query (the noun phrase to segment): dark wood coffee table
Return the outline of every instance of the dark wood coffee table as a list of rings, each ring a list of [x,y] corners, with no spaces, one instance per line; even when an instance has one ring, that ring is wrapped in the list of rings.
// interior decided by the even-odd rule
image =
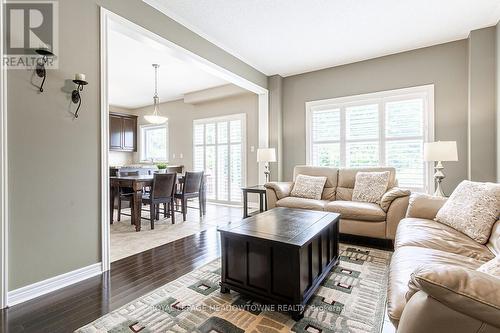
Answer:
[[[220,227],[222,255],[221,292],[226,293],[233,290],[269,304],[279,304],[278,310],[285,310],[290,312],[295,320],[302,318],[305,305],[338,260],[339,214],[324,212],[279,207],[251,217],[226,227]]]

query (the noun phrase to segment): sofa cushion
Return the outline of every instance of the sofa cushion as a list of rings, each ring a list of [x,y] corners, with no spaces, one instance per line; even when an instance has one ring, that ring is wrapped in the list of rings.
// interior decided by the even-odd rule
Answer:
[[[333,201],[327,203],[325,209],[326,211],[333,212],[341,214],[341,219],[350,219],[357,220],[372,221],[376,222],[385,221],[386,217],[386,214],[381,208],[378,204],[362,202],[346,201]]]
[[[352,201],[353,189],[354,188],[351,188],[337,187],[336,192],[336,200],[351,201]]]
[[[468,181],[462,181],[454,191],[450,197],[437,214],[435,220],[450,226],[455,229],[462,232],[479,243],[484,244],[489,240],[493,225],[498,219],[500,212],[500,184],[474,182]]]
[[[282,199],[281,199],[276,202],[276,206],[279,207],[297,208],[301,209],[324,210],[326,204],[330,201],[322,200],[309,199],[294,197],[287,197]]]
[[[322,195],[323,189],[327,178],[323,176],[318,176],[298,175],[295,180],[293,187],[289,196],[303,198],[320,200]]]
[[[394,245],[395,249],[405,246],[423,247],[461,255],[483,261],[488,261],[495,256],[486,246],[479,244],[467,236],[456,230],[450,227],[435,221],[431,220],[416,218],[405,218],[399,222]]]
[[[335,194],[337,185],[338,173],[338,169],[336,168],[323,167],[313,166],[296,166],[294,169],[294,174],[293,179],[295,180],[299,174],[303,175],[314,176],[323,176],[327,178],[323,191],[321,199],[326,200],[335,200]]]
[[[406,304],[406,294],[409,290],[408,285],[411,275],[416,269],[425,264],[448,265],[467,268],[474,270],[478,268],[483,262],[475,259],[466,257],[459,255],[437,250],[419,247],[407,246],[397,248],[392,257],[389,274],[388,299],[388,315],[393,322],[398,322]]]
[[[356,175],[356,179],[352,197],[352,201],[375,203],[379,204],[382,197],[387,190],[388,186],[390,173],[387,171],[382,172],[358,172]]]

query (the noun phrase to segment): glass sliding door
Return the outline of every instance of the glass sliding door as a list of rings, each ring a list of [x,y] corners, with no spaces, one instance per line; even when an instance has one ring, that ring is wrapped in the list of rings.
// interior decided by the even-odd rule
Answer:
[[[237,114],[228,116],[195,120],[193,123],[193,158],[194,170],[199,171],[204,170],[207,176],[207,199],[213,201],[224,203],[240,203],[242,199],[241,194],[241,187],[245,185],[246,176],[245,174],[246,156],[245,152],[246,130],[245,114]]]

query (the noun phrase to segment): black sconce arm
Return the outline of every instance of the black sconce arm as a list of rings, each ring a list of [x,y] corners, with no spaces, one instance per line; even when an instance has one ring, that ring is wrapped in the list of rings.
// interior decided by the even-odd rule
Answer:
[[[71,98],[73,103],[78,104],[77,108],[74,114],[75,118],[78,118],[78,113],[82,103],[82,99],[80,93],[88,83],[87,81],[77,80],[73,80],[74,83],[77,84],[77,88],[74,90],[72,92]]]

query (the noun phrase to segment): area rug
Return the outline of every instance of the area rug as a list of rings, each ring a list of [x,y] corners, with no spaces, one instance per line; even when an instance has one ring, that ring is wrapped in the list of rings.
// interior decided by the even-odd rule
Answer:
[[[339,265],[333,269],[311,299],[305,310],[304,318],[297,322],[291,319],[289,313],[276,311],[270,306],[263,306],[233,291],[229,294],[221,294],[219,290],[220,272],[220,258],[214,261],[108,314],[75,332],[81,333],[106,332],[124,333],[129,332],[192,332],[207,333],[211,332],[228,333],[253,332],[257,333],[290,332],[328,333],[332,332],[361,332],[380,333],[383,323],[386,298],[388,269],[392,252],[341,244]]]

